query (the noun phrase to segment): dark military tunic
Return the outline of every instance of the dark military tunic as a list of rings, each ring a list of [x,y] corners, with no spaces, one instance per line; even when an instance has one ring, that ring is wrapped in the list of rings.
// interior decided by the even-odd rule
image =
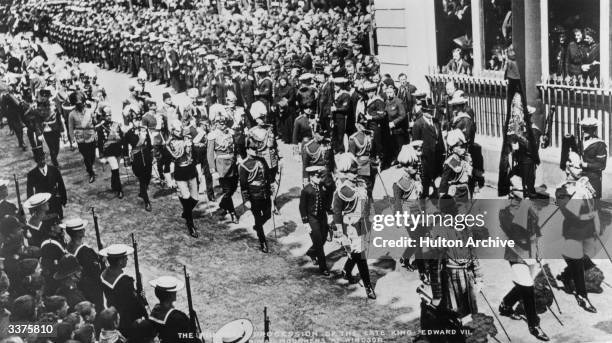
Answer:
[[[195,337],[195,333],[191,330],[189,317],[184,313],[176,309],[163,309],[158,303],[152,310],[149,318],[153,323],[161,343],[172,343],[195,342],[194,339],[185,338],[185,336],[191,334]]]
[[[135,320],[140,318],[146,316],[146,310],[142,305],[138,299],[134,285],[134,279],[129,275],[122,273],[114,279],[106,279],[108,277],[104,271],[100,276],[104,294],[106,298],[106,307],[114,306],[117,310],[120,316],[119,329],[124,336],[129,336],[130,327]]]
[[[583,167],[583,174],[588,177],[590,183],[596,192],[595,197],[596,199],[600,199],[602,195],[602,171],[606,168],[607,158],[607,147],[604,141],[598,138],[592,138],[583,142],[583,151],[582,160],[586,163],[586,167]]]
[[[63,217],[63,211],[62,206],[67,203],[67,195],[63,179],[60,170],[51,165],[47,165],[47,170],[46,175],[43,175],[39,168],[36,167],[29,171],[27,175],[27,196],[28,198],[37,193],[50,193],[51,197],[49,201],[49,213],[55,213],[62,217]]]

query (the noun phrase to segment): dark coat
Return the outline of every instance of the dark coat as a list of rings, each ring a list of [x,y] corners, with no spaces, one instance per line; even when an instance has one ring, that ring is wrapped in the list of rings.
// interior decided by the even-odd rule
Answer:
[[[327,208],[327,204],[324,203],[325,197],[322,193],[322,185],[317,186],[317,190],[312,184],[308,183],[301,191],[299,207],[301,217],[304,224],[309,222],[309,220],[319,220],[326,218],[326,214],[325,209]]]
[[[442,163],[444,160],[444,145],[440,126],[438,122],[434,121],[432,126],[428,124],[423,116],[415,122],[412,131],[414,140],[422,140],[423,142],[422,148],[423,164],[424,171],[430,172],[432,177],[440,174],[442,170]]]
[[[47,173],[44,177],[38,167],[33,168],[27,175],[27,196],[28,198],[37,193],[49,193],[52,195],[49,201],[50,208],[49,213],[63,213],[61,207],[66,205],[67,201],[67,196],[63,178],[59,169],[51,165],[47,165]]]

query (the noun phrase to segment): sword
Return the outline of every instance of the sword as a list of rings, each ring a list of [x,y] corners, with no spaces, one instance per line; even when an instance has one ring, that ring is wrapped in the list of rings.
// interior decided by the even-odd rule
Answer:
[[[479,291],[481,292],[479,292],[487,304],[495,318],[496,318],[501,327],[509,341],[510,342],[512,342],[505,328],[497,315],[489,302],[487,298],[482,290]]]
[[[562,314],[562,312],[559,305],[557,300],[554,294],[553,288],[548,278],[546,271],[543,266],[541,261],[538,261],[539,264],[544,276],[547,283],[549,287],[553,297],[553,299],[560,314]],[[558,321],[563,325],[560,320]]]
[[[607,250],[601,239],[597,233],[596,232],[595,236],[601,245],[605,253],[610,261],[611,262],[612,262],[612,258],[608,251]]]

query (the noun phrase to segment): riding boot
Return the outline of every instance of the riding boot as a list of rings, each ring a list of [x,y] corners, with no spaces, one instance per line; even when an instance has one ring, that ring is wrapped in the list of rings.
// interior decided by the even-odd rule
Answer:
[[[263,230],[263,227],[256,225],[252,228],[256,231],[260,244],[260,250],[265,253],[268,253],[269,251],[265,234]]]
[[[583,257],[583,261],[584,269],[585,272],[596,266],[594,263],[588,255],[584,255]]]

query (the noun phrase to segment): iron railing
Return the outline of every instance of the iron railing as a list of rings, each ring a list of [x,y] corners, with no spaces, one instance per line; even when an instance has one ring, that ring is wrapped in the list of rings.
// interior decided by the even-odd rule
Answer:
[[[547,114],[553,117],[549,119],[551,134],[551,145],[559,147],[563,136],[567,134],[575,134],[577,125],[584,117],[594,117],[599,121],[598,136],[610,147],[612,143],[611,127],[610,122],[612,110],[612,88],[601,88],[598,79],[587,79],[565,76],[553,75],[549,77],[543,77],[542,82],[537,85]],[[612,157],[612,151],[608,148],[608,154]]]
[[[478,134],[494,137],[503,137],[502,131],[505,116],[507,99],[507,82],[503,77],[503,73],[490,71],[477,76],[465,74],[443,74],[436,70],[426,76],[426,78],[430,86],[433,100],[437,102],[445,92],[445,86],[447,82],[452,81],[455,83],[457,89],[463,90],[468,97],[469,105],[473,108],[475,115],[475,121]]]
[[[607,143],[608,147],[612,147],[612,88],[601,88],[598,79],[584,79],[580,77],[572,77],[553,75],[549,77],[543,77],[541,83],[537,84],[547,117],[553,115],[548,122],[551,128],[545,128],[545,132],[550,130],[550,146],[557,147],[561,146],[562,137],[567,134],[575,134],[577,125],[584,117],[596,117],[599,122],[599,137]],[[441,69],[437,68],[429,73],[426,78],[430,86],[432,98],[437,102],[445,92],[446,82],[453,81],[458,89],[463,90],[468,96],[470,106],[474,109],[477,134],[493,137],[502,137],[507,101],[507,82],[503,77],[503,72],[491,71],[486,71],[479,75],[439,73]],[[608,154],[612,157],[612,149],[608,149]]]

